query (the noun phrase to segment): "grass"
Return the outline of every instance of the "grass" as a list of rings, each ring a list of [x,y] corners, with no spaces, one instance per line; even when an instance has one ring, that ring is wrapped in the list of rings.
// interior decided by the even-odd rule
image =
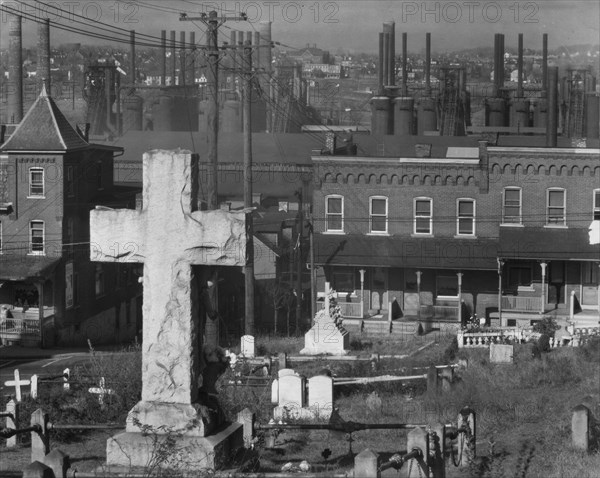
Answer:
[[[477,452],[481,466],[461,473],[449,464],[446,477],[467,476],[475,478],[526,477],[570,478],[597,477],[600,466],[599,451],[583,454],[571,449],[571,409],[591,395],[596,417],[600,417],[600,341],[591,342],[586,347],[556,349],[538,359],[531,358],[531,345],[515,345],[514,364],[490,364],[487,349],[453,350],[451,337],[439,335],[439,341],[415,352],[432,341],[429,336],[412,338],[395,344],[393,340],[362,336],[353,341],[353,353],[368,356],[372,353],[412,355],[402,359],[382,359],[374,366],[368,361],[336,362],[325,359],[314,362],[298,362],[293,368],[309,377],[325,367],[338,377],[413,373],[413,368],[443,363],[455,355],[468,358],[469,367],[458,375],[450,392],[427,392],[422,383],[365,385],[357,387],[336,387],[335,403],[344,420],[381,423],[455,423],[460,409],[467,404],[477,412]],[[265,437],[262,433],[255,451],[245,453],[242,458],[260,460],[260,471],[279,471],[285,463],[306,460],[313,465],[313,471],[331,472],[350,469],[353,459],[350,449],[355,453],[369,447],[385,457],[406,447],[406,431],[368,430],[352,434],[352,444],[341,433],[326,431],[285,432],[276,436],[276,450],[268,450],[263,447]],[[69,453],[80,470],[91,470],[103,462],[106,439],[112,432],[95,432],[63,437],[52,436],[53,445]],[[259,388],[223,387],[220,396],[221,405],[233,419],[241,408],[249,406],[257,415],[259,421],[265,423],[271,418],[270,387]],[[6,470],[22,470],[30,450],[24,446],[14,451],[2,451],[0,474]],[[260,337],[257,342],[271,354],[280,346],[286,347],[290,354],[297,352],[301,343],[298,339]],[[374,392],[381,398],[381,409],[370,409],[365,405],[366,397]],[[110,368],[124,363],[122,358],[115,362],[93,364],[109,377]],[[101,419],[90,402],[87,419]],[[327,448],[331,453],[326,460],[321,454]],[[62,412],[51,409],[51,416]],[[129,360],[136,360],[134,351]]]

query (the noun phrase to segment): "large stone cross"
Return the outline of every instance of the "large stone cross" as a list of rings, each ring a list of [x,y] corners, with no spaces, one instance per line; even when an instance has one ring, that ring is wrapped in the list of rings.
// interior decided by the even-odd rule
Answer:
[[[91,260],[103,262],[126,262],[143,263],[143,322],[142,401],[131,411],[127,426],[127,432],[139,431],[141,424],[155,427],[166,426],[173,430],[185,430],[186,435],[205,436],[207,431],[199,417],[197,381],[199,372],[198,325],[203,323],[198,316],[198,291],[192,265],[242,266],[245,259],[245,227],[244,212],[196,211],[198,162],[197,156],[183,150],[173,151],[154,150],[143,155],[143,206],[141,210],[120,209],[110,210],[97,209],[90,212]]]

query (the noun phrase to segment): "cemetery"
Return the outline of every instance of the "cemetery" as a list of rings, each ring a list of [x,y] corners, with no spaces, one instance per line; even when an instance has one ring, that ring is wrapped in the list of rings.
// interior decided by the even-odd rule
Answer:
[[[192,184],[197,159],[186,151],[153,151],[145,154],[143,210],[93,210],[90,217],[94,261],[143,263],[143,342],[119,355],[96,355],[91,343],[88,363],[59,375],[22,378],[17,368],[13,379],[3,383],[0,475],[29,478],[106,476],[323,477],[365,478],[395,476],[436,478],[510,476],[580,477],[600,468],[600,397],[597,386],[600,369],[600,338],[595,330],[569,330],[567,338],[552,326],[540,333],[535,330],[447,330],[443,333],[424,326],[412,334],[386,337],[348,331],[328,283],[325,287],[325,301],[306,333],[287,340],[284,351],[278,338],[245,335],[234,343],[218,344],[199,329],[209,308],[202,300],[203,268],[218,266],[235,267],[244,264],[245,231],[244,212],[197,211]],[[111,255],[113,242],[138,245],[127,255]]]

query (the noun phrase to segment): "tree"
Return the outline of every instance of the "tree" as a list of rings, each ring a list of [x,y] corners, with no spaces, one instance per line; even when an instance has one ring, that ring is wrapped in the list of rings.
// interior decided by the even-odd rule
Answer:
[[[274,325],[273,332],[277,335],[278,329],[279,309],[287,308],[287,314],[288,334],[289,336],[289,329],[290,303],[295,301],[292,289],[286,284],[281,283],[278,279],[273,281],[270,281],[262,285],[262,287],[269,298],[273,307],[274,319]]]

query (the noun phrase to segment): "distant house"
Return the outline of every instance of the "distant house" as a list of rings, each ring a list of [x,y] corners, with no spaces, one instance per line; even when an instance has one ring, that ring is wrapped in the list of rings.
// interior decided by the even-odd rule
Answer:
[[[83,134],[70,125],[53,100],[43,91],[9,138],[0,147],[0,302],[6,311],[0,325],[1,340],[47,346],[53,345],[85,344],[88,338],[94,343],[117,342],[133,339],[141,327],[141,288],[130,265],[97,264],[90,262],[89,210],[96,206],[119,207],[129,203],[127,194],[121,196],[113,181],[113,162],[115,154],[123,152],[121,148],[89,143]]]

